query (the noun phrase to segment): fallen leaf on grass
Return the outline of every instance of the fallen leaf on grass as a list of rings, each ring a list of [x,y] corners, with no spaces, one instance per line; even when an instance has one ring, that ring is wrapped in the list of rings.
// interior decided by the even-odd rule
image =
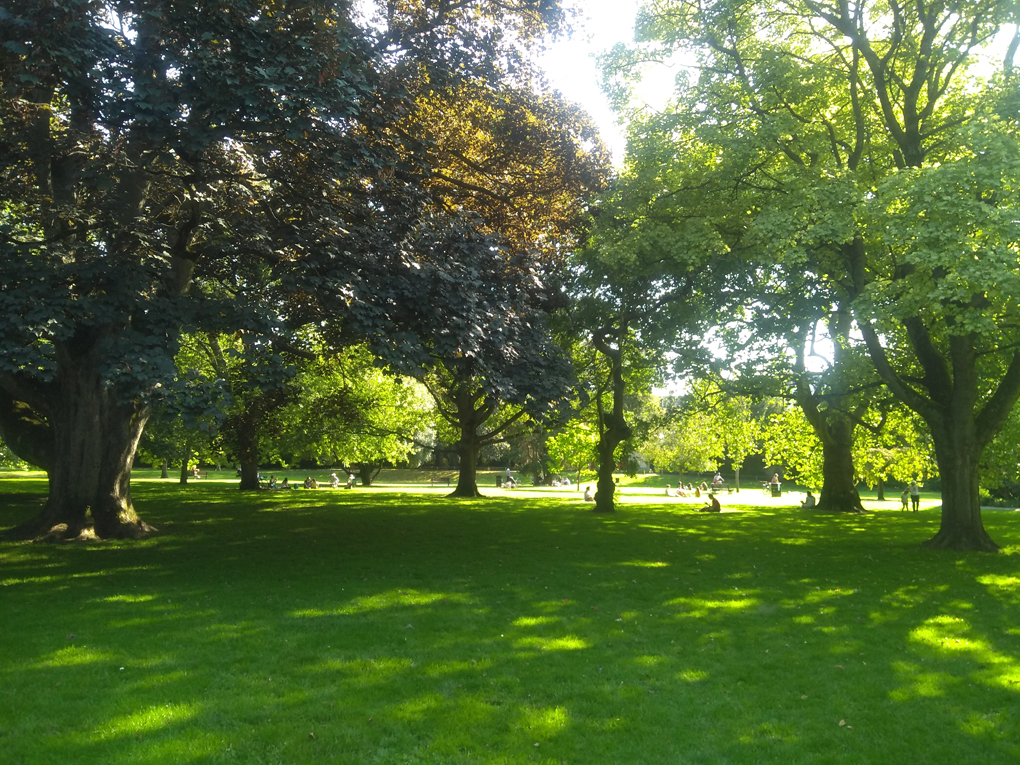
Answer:
[[[840,720],[839,722],[839,726],[842,727],[843,727],[846,725],[846,721],[844,720]]]
[[[314,734],[314,732],[309,732],[309,738],[314,739],[316,738]]]
[[[837,668],[841,669],[845,669],[846,668],[842,665],[836,665]]]

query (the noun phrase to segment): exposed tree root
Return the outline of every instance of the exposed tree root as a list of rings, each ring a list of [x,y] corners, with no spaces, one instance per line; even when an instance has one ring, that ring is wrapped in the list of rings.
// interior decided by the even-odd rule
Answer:
[[[931,539],[922,543],[922,547],[933,549],[969,552],[978,552],[997,553],[1001,549],[999,545],[993,541],[983,529],[972,533],[966,533],[960,530],[948,530],[942,529]]]
[[[142,539],[158,533],[158,529],[142,521],[119,523],[99,534],[91,518],[87,516],[83,523],[59,523],[51,525],[39,516],[8,531],[3,537],[13,541],[27,541],[55,543],[94,541],[108,539]]]
[[[479,498],[483,496],[476,486],[468,489],[457,488],[445,497],[449,498]]]

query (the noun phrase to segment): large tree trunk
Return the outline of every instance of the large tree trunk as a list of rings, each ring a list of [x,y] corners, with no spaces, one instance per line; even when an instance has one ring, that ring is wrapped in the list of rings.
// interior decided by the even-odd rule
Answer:
[[[615,449],[623,439],[607,430],[601,437],[598,445],[599,463],[597,467],[597,479],[594,512],[599,513],[611,513],[615,511],[614,495],[616,486],[614,478],[615,464]]]
[[[854,468],[852,455],[853,437],[853,425],[846,417],[831,412],[828,417],[822,416],[820,423],[821,427],[814,427],[822,443],[823,457],[823,483],[818,504],[818,511],[862,513],[864,509],[854,479]]]
[[[885,501],[884,488],[884,480],[880,477],[878,477],[876,485],[876,501]]]
[[[599,460],[594,512],[599,513],[611,513],[615,511],[614,499],[616,486],[613,476],[616,464],[615,459],[615,452],[620,443],[631,437],[633,431],[626,422],[624,411],[625,381],[623,375],[623,359],[619,339],[626,336],[626,324],[621,321],[616,348],[608,344],[607,339],[610,335],[609,330],[604,330],[601,335],[597,334],[594,339],[595,347],[610,361],[610,381],[612,396],[612,411],[607,414],[603,408],[601,395],[597,400],[600,437],[597,449]]]
[[[848,403],[841,374],[836,376],[823,387],[829,396],[820,395],[819,389],[811,384],[805,372],[805,346],[808,342],[806,333],[796,345],[796,398],[806,418],[822,445],[823,465],[823,482],[817,507],[822,512],[865,513],[856,485],[852,451],[855,425],[853,420],[863,415],[867,408],[866,404],[858,403],[856,415],[849,415],[842,407]],[[839,306],[828,317],[828,328],[834,344],[831,371],[842,370],[847,365],[851,315]]]
[[[104,385],[90,356],[78,360],[66,352],[61,354],[55,393],[50,398],[48,420],[52,438],[52,458],[49,473],[49,496],[41,514],[11,532],[16,537],[29,538],[41,535],[66,539],[96,536],[104,538],[138,538],[155,530],[140,520],[133,507],[130,495],[130,474],[134,457],[148,414],[147,408],[134,402],[122,403],[111,386]]]
[[[168,460],[164,459],[161,466],[161,479],[168,479]]]
[[[458,446],[459,458],[459,464],[457,484],[454,490],[449,496],[473,498],[482,496],[477,486],[477,458],[478,450],[475,421],[473,417],[462,409],[460,413],[461,435]]]
[[[238,414],[233,418],[227,419],[233,431],[232,435],[237,456],[241,469],[241,478],[238,490],[245,491],[254,491],[262,488],[258,477],[260,457],[258,433],[258,418],[261,412],[257,407],[251,407]]]
[[[364,463],[356,466],[357,468],[357,473],[362,486],[367,487],[371,486],[375,478],[381,470],[381,466]]]
[[[241,476],[239,487],[240,491],[258,490],[261,488],[258,476],[259,467],[257,457],[248,456],[240,458]]]
[[[180,485],[187,485],[190,473],[189,468],[190,456],[187,456],[182,459],[179,480]]]
[[[984,529],[980,511],[978,466],[981,450],[972,416],[954,418],[950,415],[942,425],[931,427],[942,486],[941,524],[938,533],[923,545],[931,548],[996,552],[1000,549]]]

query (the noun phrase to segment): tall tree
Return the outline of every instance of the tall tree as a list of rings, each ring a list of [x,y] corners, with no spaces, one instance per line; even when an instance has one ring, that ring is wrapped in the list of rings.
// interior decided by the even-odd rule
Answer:
[[[372,174],[384,157],[353,128],[372,124],[379,109],[399,110],[399,102],[376,74],[375,55],[341,4],[317,3],[281,8],[224,1],[197,6],[167,1],[142,4],[74,0],[68,3],[10,2],[3,9],[0,79],[5,90],[0,145],[5,160],[4,194],[12,225],[3,232],[0,277],[4,347],[0,362],[0,387],[46,420],[40,449],[48,453],[50,490],[44,511],[20,531],[29,535],[58,526],[71,537],[92,526],[99,536],[139,536],[149,530],[131,506],[130,468],[157,383],[173,379],[178,332],[187,323],[224,324],[227,316],[262,311],[254,306],[219,307],[193,283],[198,276],[229,276],[244,258],[286,258],[302,240],[287,219],[286,204],[265,204],[272,197],[295,204],[309,167],[327,167],[338,181]],[[247,208],[244,238],[229,225],[238,208]]]
[[[1012,275],[1017,267],[1000,259],[1013,240],[1004,224],[1013,209],[1009,127],[993,116],[1004,101],[994,83],[966,79],[971,54],[985,46],[1016,11],[1008,1],[948,6],[944,2],[836,4],[811,0],[762,5],[741,0],[695,3],[662,0],[647,3],[640,30],[670,52],[684,47],[698,59],[699,78],[682,92],[675,110],[693,128],[676,132],[720,159],[712,175],[731,190],[726,199],[742,199],[744,223],[732,214],[720,229],[732,249],[762,247],[772,262],[750,259],[755,270],[777,268],[779,281],[807,273],[825,287],[824,305],[852,312],[875,368],[891,391],[926,421],[934,440],[943,481],[942,527],[930,546],[995,550],[980,521],[976,475],[981,448],[1000,426],[1020,391],[1020,363],[1008,338],[1013,321],[1008,302],[997,301],[993,263]],[[963,215],[952,218],[952,237],[934,241],[932,218],[920,214],[922,198],[915,194],[918,178],[944,183],[937,192],[929,184],[928,193],[959,202]],[[960,184],[974,164],[970,146],[980,145],[992,194],[983,198],[977,184]],[[975,258],[958,257],[972,251],[990,221],[995,244]],[[882,228],[895,208],[914,211],[887,231]],[[985,319],[984,334],[971,333],[975,312]]]
[[[411,108],[404,82],[425,76],[442,88],[467,76],[494,79],[519,56],[522,41],[535,38],[564,19],[558,3],[430,0],[379,4],[382,20],[358,28],[348,2],[270,3],[224,0],[196,5],[167,0],[145,3],[81,0],[58,4],[13,0],[0,9],[0,79],[7,97],[0,106],[0,156],[4,157],[0,282],[0,390],[31,415],[1,418],[4,437],[50,469],[50,493],[45,510],[18,533],[30,535],[58,526],[70,537],[93,527],[100,536],[138,536],[149,531],[130,503],[130,467],[157,385],[171,379],[178,335],[185,326],[216,332],[243,329],[269,335],[315,317],[316,293],[363,336],[378,333],[391,306],[411,304],[418,295],[401,294],[405,241],[423,216],[427,160],[402,143],[395,126]],[[298,294],[288,307],[280,296]]]
[[[282,425],[270,457],[289,461],[312,459],[321,464],[341,464],[358,475],[362,485],[369,486],[385,463],[398,464],[410,457],[431,426],[434,413],[427,393],[416,380],[396,376],[376,366],[377,359],[363,345],[350,347],[339,355],[328,355],[300,366],[292,384],[296,391],[292,401],[277,415]]]

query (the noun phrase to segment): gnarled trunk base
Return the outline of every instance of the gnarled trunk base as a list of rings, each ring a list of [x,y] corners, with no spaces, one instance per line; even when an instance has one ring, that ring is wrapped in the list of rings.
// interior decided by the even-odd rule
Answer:
[[[134,402],[120,403],[111,388],[102,384],[98,375],[87,364],[63,366],[59,380],[60,388],[51,405],[49,423],[53,444],[49,474],[49,495],[45,506],[39,515],[9,532],[11,538],[61,540],[99,538],[141,538],[157,530],[142,521],[134,510],[130,493],[130,477],[133,460],[148,414],[148,408]]]
[[[959,551],[997,552],[1001,549],[998,544],[994,542],[984,529],[982,525],[981,529],[950,529],[943,526],[933,538],[921,544],[925,547],[935,549],[943,549]]]
[[[978,450],[972,445],[975,441],[970,428],[959,427],[960,433],[949,433],[933,431],[942,486],[941,524],[938,533],[922,545],[929,548],[962,551],[998,552],[1000,548],[987,533],[982,522],[979,497]],[[949,440],[954,448],[950,449],[945,442]]]

